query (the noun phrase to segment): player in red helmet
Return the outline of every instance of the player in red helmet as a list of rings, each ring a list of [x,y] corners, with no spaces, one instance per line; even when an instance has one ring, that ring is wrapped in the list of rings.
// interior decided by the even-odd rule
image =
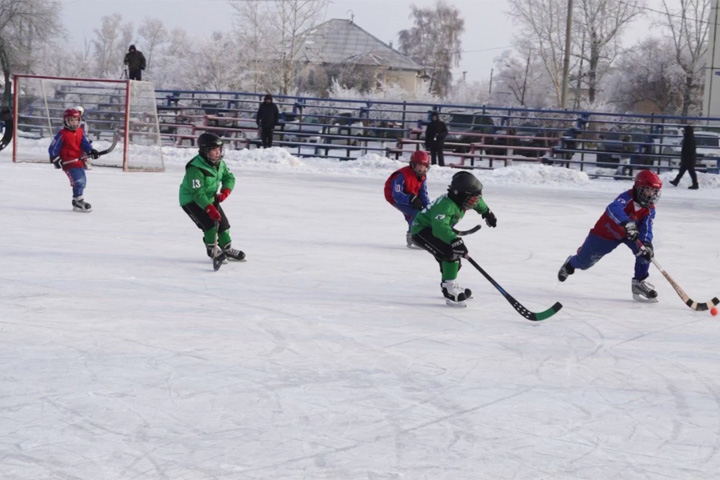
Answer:
[[[387,201],[402,213],[408,224],[406,235],[406,244],[409,249],[414,245],[410,233],[410,228],[417,213],[429,205],[430,201],[427,190],[426,175],[430,165],[430,159],[428,153],[422,150],[417,150],[412,154],[408,165],[392,173],[385,183],[384,193]]]
[[[631,289],[634,299],[642,301],[657,302],[657,293],[654,286],[645,281],[649,275],[649,265],[654,253],[652,244],[653,236],[653,222],[656,211],[655,206],[661,195],[662,183],[658,175],[649,170],[642,170],[637,175],[632,189],[624,192],[606,207],[605,211],[590,232],[576,254],[569,256],[558,272],[558,279],[562,282],[577,269],[585,270],[591,267],[620,244],[624,244],[630,248],[636,257]],[[641,248],[637,243],[637,239],[643,244]]]
[[[92,210],[90,204],[84,201],[84,190],[86,185],[85,158],[89,155],[94,159],[98,159],[98,153],[89,142],[81,125],[81,113],[72,107],[63,112],[63,128],[55,136],[48,150],[51,161],[58,169],[62,168],[68,177],[73,191],[72,207],[74,211],[88,213]]]

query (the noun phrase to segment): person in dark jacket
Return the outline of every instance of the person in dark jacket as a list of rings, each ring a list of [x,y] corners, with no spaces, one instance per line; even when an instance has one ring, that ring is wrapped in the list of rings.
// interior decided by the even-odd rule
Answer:
[[[130,45],[128,52],[125,56],[124,63],[128,69],[128,76],[129,80],[142,80],[142,72],[146,67],[146,61],[144,56],[141,51],[137,51],[135,45]]]
[[[266,94],[263,102],[260,106],[256,115],[256,121],[261,130],[261,137],[263,149],[272,147],[273,131],[279,120],[279,110],[276,104],[274,104],[272,95]]]
[[[440,120],[438,112],[433,112],[431,116],[431,121],[427,126],[425,134],[425,144],[427,149],[431,155],[431,164],[437,164],[440,166],[444,166],[444,153],[443,155],[444,141],[448,134],[448,130],[446,124]]]
[[[688,189],[698,189],[699,187],[697,179],[697,175],[695,170],[696,158],[696,141],[693,126],[687,125],[684,129],[681,151],[681,158],[680,169],[675,179],[669,182],[674,186],[678,186],[680,180],[686,171],[689,172],[692,181],[692,185]]]

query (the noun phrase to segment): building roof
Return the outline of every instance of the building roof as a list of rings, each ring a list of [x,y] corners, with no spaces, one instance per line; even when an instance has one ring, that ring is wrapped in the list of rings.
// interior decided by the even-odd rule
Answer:
[[[419,70],[423,68],[415,62],[389,46],[355,24],[351,20],[339,19],[332,19],[309,30],[301,35],[302,46],[297,58],[301,61],[323,64],[355,64],[386,67],[394,69],[409,70]]]

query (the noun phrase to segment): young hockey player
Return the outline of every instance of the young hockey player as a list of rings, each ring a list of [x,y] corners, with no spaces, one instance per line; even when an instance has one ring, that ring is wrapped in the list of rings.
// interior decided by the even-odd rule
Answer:
[[[241,251],[232,248],[229,230],[230,224],[220,204],[229,196],[235,186],[235,179],[223,159],[223,144],[220,138],[212,133],[203,133],[198,138],[199,154],[192,158],[186,165],[186,172],[179,190],[179,201],[182,208],[193,221],[203,232],[203,238],[207,254],[212,259],[217,227],[217,243],[224,255],[230,260],[241,261],[245,260],[245,254]]]
[[[563,283],[576,269],[585,270],[593,266],[603,257],[615,249],[618,245],[623,244],[630,248],[636,258],[631,286],[631,290],[634,298],[641,301],[657,302],[657,293],[653,285],[645,281],[649,274],[649,265],[654,253],[652,244],[653,236],[653,221],[656,213],[655,206],[661,195],[662,183],[658,175],[649,170],[642,170],[637,175],[632,189],[622,193],[611,203],[606,208],[603,214],[589,233],[583,244],[579,248],[576,255],[569,256],[558,272],[558,279]],[[644,247],[637,245],[638,238]]]
[[[50,161],[54,164],[57,169],[62,168],[68,177],[73,190],[72,206],[74,211],[88,213],[92,211],[91,205],[83,200],[84,189],[86,185],[85,160],[87,155],[94,159],[98,158],[98,151],[93,149],[85,134],[84,130],[80,125],[82,115],[75,109],[65,109],[63,116],[64,128],[59,131],[54,138],[49,148]]]
[[[448,193],[437,198],[431,205],[416,216],[412,226],[412,238],[416,244],[430,252],[439,263],[442,276],[441,290],[449,306],[466,307],[465,300],[471,298],[471,290],[461,288],[456,281],[461,259],[469,252],[463,241],[452,227],[464,217],[466,211],[472,209],[478,212],[489,227],[496,227],[497,219],[482,197],[482,184],[474,175],[467,171],[460,171],[454,175],[448,188]]]
[[[430,201],[427,190],[426,177],[430,162],[427,152],[420,150],[414,152],[411,156],[409,165],[402,168],[392,173],[385,183],[384,194],[387,201],[403,214],[408,224],[406,236],[406,242],[408,249],[413,246],[412,236],[410,232],[413,220],[420,210],[429,205]]]

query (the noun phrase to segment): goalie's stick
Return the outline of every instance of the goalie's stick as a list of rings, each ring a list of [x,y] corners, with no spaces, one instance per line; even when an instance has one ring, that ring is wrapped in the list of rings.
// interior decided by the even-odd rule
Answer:
[[[540,321],[548,318],[552,316],[562,308],[562,304],[560,302],[556,302],[553,306],[541,312],[531,312],[507,292],[486,272],[468,255],[463,258],[465,258],[498,290],[513,307],[520,314],[527,319],[533,321]]]
[[[685,304],[692,309],[698,311],[707,311],[720,304],[720,301],[716,296],[709,301],[701,303],[692,300],[685,292],[663,268],[657,261],[654,256],[650,259],[653,264],[662,274],[674,289]],[[640,240],[635,240],[639,248],[644,248],[644,246]]]

